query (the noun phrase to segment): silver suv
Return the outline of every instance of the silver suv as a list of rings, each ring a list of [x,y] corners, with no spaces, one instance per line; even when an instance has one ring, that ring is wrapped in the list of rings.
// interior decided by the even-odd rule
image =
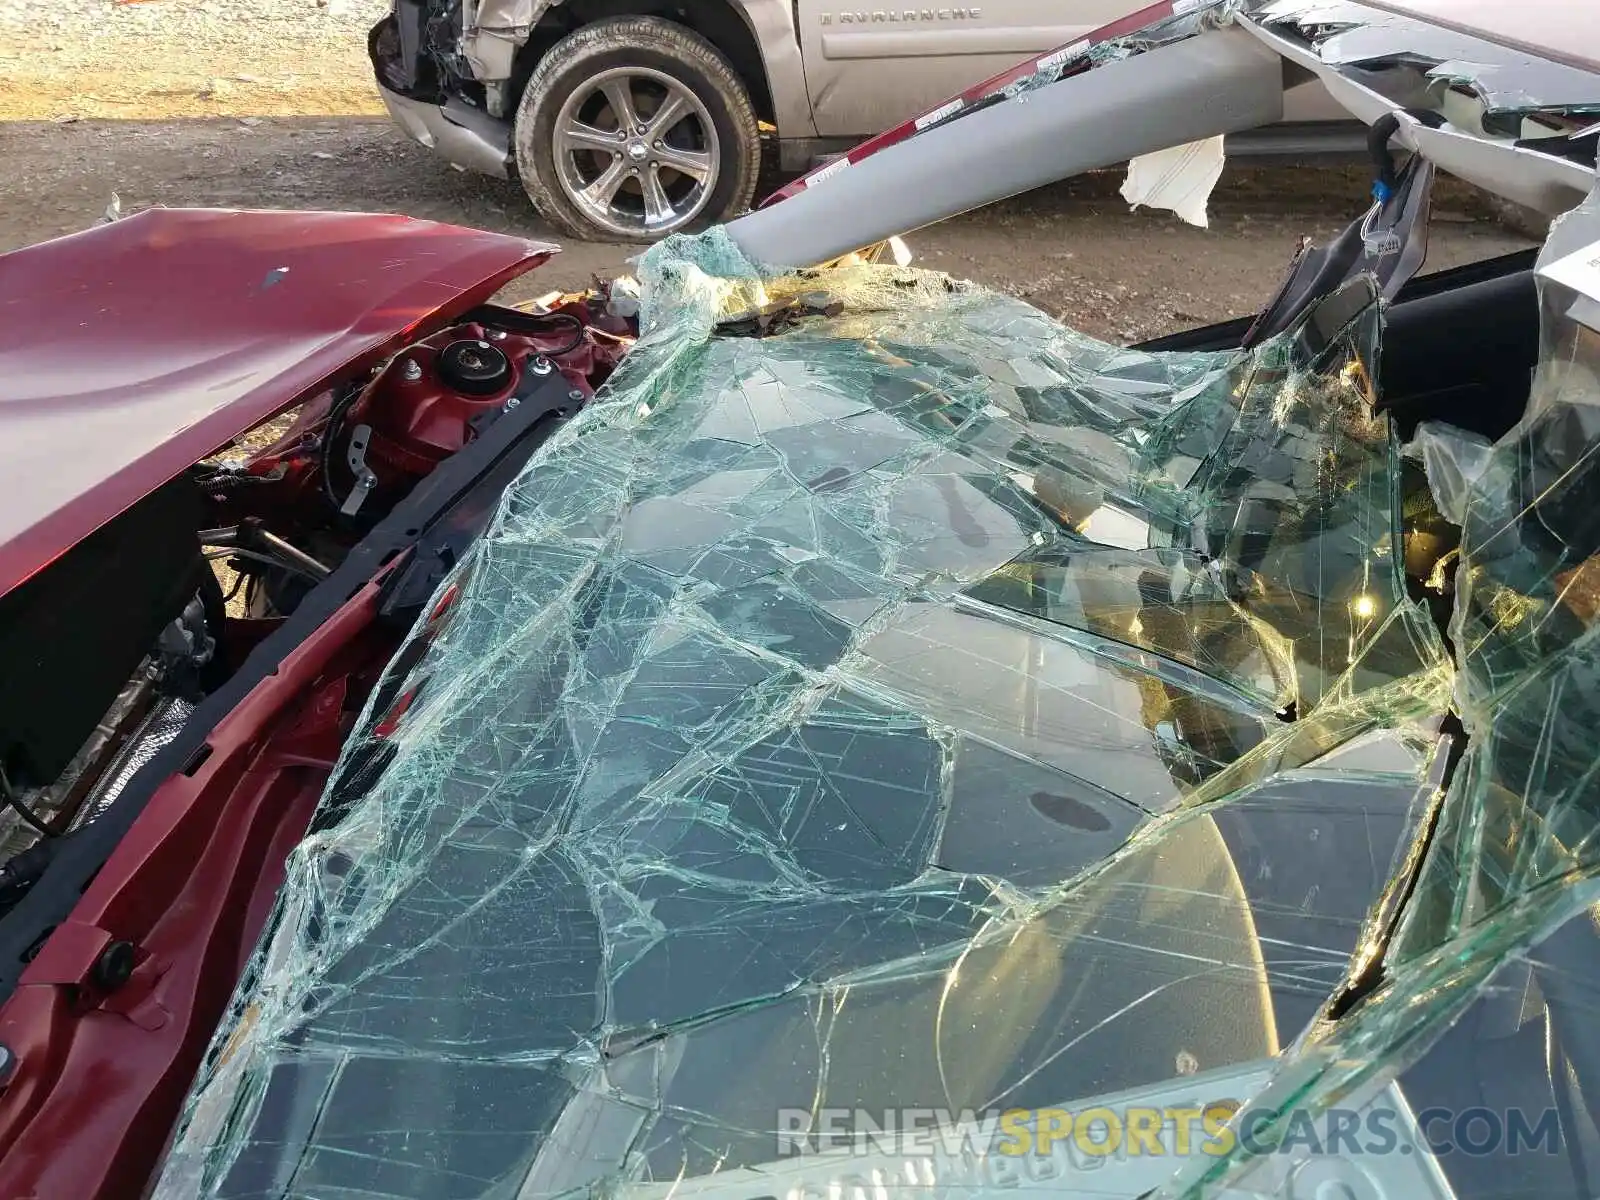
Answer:
[[[394,118],[410,135],[460,168],[520,179],[540,213],[577,238],[650,241],[703,221],[726,219],[746,209],[755,193],[765,140],[776,145],[777,167],[790,173],[930,109],[943,99],[1130,13],[1131,0],[993,0],[962,6],[856,9],[825,0],[462,0],[394,0],[393,12],[372,31],[370,47],[380,91]],[[1229,149],[1340,149],[1349,132],[1328,119],[1341,112],[1308,76],[1286,76],[1284,122]]]

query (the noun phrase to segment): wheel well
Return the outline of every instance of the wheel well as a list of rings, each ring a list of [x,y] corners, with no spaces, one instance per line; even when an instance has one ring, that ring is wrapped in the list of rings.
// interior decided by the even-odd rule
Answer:
[[[678,0],[569,0],[553,5],[541,17],[518,56],[515,83],[518,95],[540,59],[560,40],[577,29],[602,19],[621,16],[655,16],[676,22],[698,33],[723,54],[745,85],[759,120],[775,122],[775,110],[758,41],[741,12],[726,0],[696,0],[691,4]]]

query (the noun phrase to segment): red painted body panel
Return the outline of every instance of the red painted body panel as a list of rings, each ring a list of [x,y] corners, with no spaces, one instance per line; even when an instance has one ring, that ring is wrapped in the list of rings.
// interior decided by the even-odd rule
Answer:
[[[303,835],[354,716],[400,636],[377,622],[378,579],[351,599],[216,727],[208,742],[211,753],[192,773],[174,775],[161,786],[62,926],[52,935],[0,1011],[0,1042],[15,1053],[15,1065],[0,1096],[0,1195],[10,1200],[138,1200],[162,1153],[188,1087],[282,883],[284,858]],[[129,982],[108,996],[85,982],[94,959],[111,938],[135,942],[141,955]]]
[[[487,338],[489,332],[477,324],[445,330],[416,345],[405,357],[421,368],[419,379],[403,379],[397,363],[348,414],[349,425],[365,423],[373,428],[366,459],[384,481],[406,483],[424,474],[468,442],[473,419],[500,408],[522,382],[528,359],[571,344],[571,329],[559,326],[556,333],[535,338],[513,333],[492,344],[509,358],[510,374],[504,387],[484,396],[468,396],[443,383],[438,374],[438,353],[455,341]],[[570,384],[588,391],[587,379],[561,361]]]
[[[394,215],[160,209],[0,256],[0,547],[0,595],[141,497],[251,427],[320,390],[338,373],[370,364],[487,299],[509,280],[548,260],[556,246]]]

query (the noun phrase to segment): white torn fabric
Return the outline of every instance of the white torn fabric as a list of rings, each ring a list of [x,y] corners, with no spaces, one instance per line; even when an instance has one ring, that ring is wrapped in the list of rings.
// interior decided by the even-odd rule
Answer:
[[[1130,161],[1128,175],[1121,189],[1122,196],[1134,209],[1143,206],[1168,209],[1188,223],[1203,228],[1208,227],[1207,202],[1224,166],[1224,139],[1219,136],[1136,157]]]

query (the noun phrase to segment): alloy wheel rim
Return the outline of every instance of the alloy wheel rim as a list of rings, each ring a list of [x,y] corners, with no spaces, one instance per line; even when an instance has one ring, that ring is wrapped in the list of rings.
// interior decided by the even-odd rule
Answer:
[[[708,109],[687,85],[666,73],[639,66],[607,70],[584,82],[568,98],[558,114],[554,129],[555,162],[562,190],[583,215],[600,228],[624,236],[659,236],[685,227],[704,211],[718,176],[721,160],[719,140]]]

